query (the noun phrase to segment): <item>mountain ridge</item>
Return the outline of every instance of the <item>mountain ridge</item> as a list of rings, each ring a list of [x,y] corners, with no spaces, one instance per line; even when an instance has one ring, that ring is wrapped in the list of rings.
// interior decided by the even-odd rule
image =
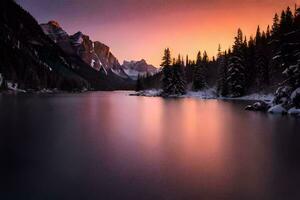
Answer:
[[[97,41],[92,41],[89,36],[79,31],[72,35],[68,35],[67,33],[57,21],[52,20],[46,23],[40,25],[46,35],[47,35],[67,53],[68,55],[73,56],[75,55],[80,57],[84,62],[97,71],[101,71],[107,75],[109,72],[113,73],[123,79],[127,79],[129,78],[135,81],[138,76],[143,76],[148,74],[152,75],[158,71],[154,66],[147,64],[145,60],[143,59],[139,61],[124,61],[122,65],[120,64],[118,60],[111,51],[109,46],[101,42]]]
[[[67,33],[61,29],[59,22],[51,21],[51,25],[55,29],[48,36],[41,27],[33,16],[14,1],[10,0],[3,0],[0,4],[0,67],[0,71],[2,82],[0,88],[5,89],[10,88],[7,86],[12,86],[11,88],[36,91],[46,89],[53,89],[74,91],[89,90],[113,90],[134,89],[135,82],[128,78],[122,78],[111,71],[106,73],[94,69],[80,58],[74,51],[72,44],[69,44],[69,38]],[[70,45],[63,49],[56,42],[62,41]],[[82,38],[81,34],[76,34],[73,39],[73,44],[77,42],[75,36],[80,36],[77,38]]]

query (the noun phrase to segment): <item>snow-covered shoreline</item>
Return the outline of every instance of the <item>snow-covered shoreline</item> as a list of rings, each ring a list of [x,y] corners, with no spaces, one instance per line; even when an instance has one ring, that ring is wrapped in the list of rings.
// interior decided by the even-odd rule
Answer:
[[[269,102],[273,100],[274,96],[273,94],[254,93],[252,94],[240,97],[230,98],[232,97],[222,97],[218,96],[216,90],[214,89],[206,89],[208,90],[196,91],[198,92],[190,91],[186,93],[188,94],[175,96],[170,96],[170,98],[174,97],[179,98],[191,98],[206,99],[210,99],[229,100],[234,100],[253,101],[264,101]],[[145,91],[140,91],[129,95],[135,96],[154,97],[161,97],[161,90],[143,90]]]
[[[245,110],[252,111],[258,111],[267,112],[273,114],[288,114],[292,116],[300,116],[300,110],[295,103],[296,96],[300,94],[300,89],[295,90],[292,94],[291,97],[282,95],[277,92],[281,90],[276,91],[275,95],[272,94],[256,93],[251,94],[240,97],[230,98],[232,97],[219,97],[215,89],[211,87],[211,89],[204,90],[196,92],[191,91],[187,92],[188,93],[184,95],[172,96],[168,96],[168,98],[193,98],[207,100],[207,99],[222,100],[227,100],[250,101],[255,102],[251,105],[246,106]],[[141,91],[129,95],[133,96],[156,97],[161,97],[162,90],[144,90],[146,91]],[[278,94],[280,98],[278,102]],[[280,89],[284,92],[285,90]]]
[[[84,93],[89,91],[86,89],[84,89],[80,91],[64,91],[56,89],[50,89],[32,90],[22,90],[15,87],[13,87],[7,86],[9,87],[5,90],[0,91],[0,94],[54,94],[71,93]]]

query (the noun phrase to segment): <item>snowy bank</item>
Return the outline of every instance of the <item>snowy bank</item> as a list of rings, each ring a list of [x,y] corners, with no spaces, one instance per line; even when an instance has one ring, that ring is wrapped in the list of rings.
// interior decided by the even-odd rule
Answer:
[[[192,98],[209,99],[217,99],[218,97],[215,89],[205,89],[207,90],[197,91],[198,92],[191,91],[187,92],[187,94],[180,97]]]
[[[276,114],[286,114],[287,112],[287,110],[282,106],[284,105],[278,104],[280,105],[276,105],[272,107],[268,110],[269,113]]]
[[[263,103],[259,102],[255,103],[253,105],[249,105],[244,109],[251,111],[262,111],[274,114],[287,114],[295,116],[300,116],[300,88],[298,88],[294,90],[290,87],[288,86],[282,86],[284,87],[279,87],[275,93],[275,94],[271,101],[267,102],[265,100]]]
[[[270,94],[262,94],[256,93],[249,95],[235,98],[225,97],[219,97],[217,94],[216,89],[212,88],[208,89],[199,91],[189,91],[184,95],[171,96],[169,97],[189,98],[209,99],[213,99],[232,100],[236,100],[255,101],[264,101],[269,102],[270,100],[271,102],[274,97],[274,95]],[[148,90],[140,91],[129,95],[133,96],[137,96],[154,97],[160,97],[162,92],[162,90],[158,90],[152,89],[153,90]]]
[[[239,100],[254,101],[264,101],[269,102],[273,100],[274,99],[274,95],[272,94],[265,94],[255,93],[253,94],[252,94],[240,97],[234,98],[230,98],[232,99]]]
[[[300,116],[300,108],[298,108],[298,109],[294,107],[292,108],[288,111],[288,114],[295,116]]]
[[[162,91],[163,90],[157,90],[154,89],[150,90],[146,90],[140,91],[130,94],[130,96],[137,96],[152,97],[159,97],[161,95]]]
[[[14,91],[15,92],[19,92],[24,93],[27,91],[18,88],[18,84],[17,83],[13,83],[8,81],[7,84],[8,91],[9,90]]]

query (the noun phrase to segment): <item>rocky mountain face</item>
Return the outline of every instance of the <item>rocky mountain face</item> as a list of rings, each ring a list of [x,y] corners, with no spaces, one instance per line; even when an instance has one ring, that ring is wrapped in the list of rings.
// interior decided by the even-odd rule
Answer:
[[[147,64],[147,62],[143,59],[139,61],[124,61],[122,66],[126,74],[132,78],[132,79],[137,80],[138,76],[154,75],[155,74],[158,72],[158,69],[152,65]]]
[[[124,61],[123,65],[120,64],[117,58],[113,55],[108,46],[98,41],[92,41],[89,36],[82,33],[83,32],[78,32],[73,35],[68,35],[59,24],[59,22],[51,21],[45,24],[40,24],[45,34],[49,36],[52,40],[62,48],[64,52],[70,56],[77,56],[81,58],[84,62],[94,69],[98,71],[102,72],[107,75],[113,74],[123,79],[137,80],[139,75],[144,75],[148,74],[152,75],[156,73],[157,69],[152,65],[148,65],[145,60],[137,61]]]
[[[32,90],[53,89],[79,91],[84,89],[107,90],[134,89],[135,85],[135,81],[139,75],[153,74],[157,72],[156,68],[147,64],[145,60],[126,62],[121,66],[117,59],[113,54],[108,46],[100,42],[91,40],[90,37],[80,32],[70,35],[55,21],[51,21],[46,24],[39,25],[33,17],[13,0],[2,0],[0,3],[0,90],[10,88],[24,90]]]
[[[84,89],[109,90],[132,89],[135,83],[127,76],[121,77],[117,70],[121,67],[116,58],[109,52],[109,48],[102,44],[97,42],[91,42],[88,37],[80,33],[69,36],[60,26],[57,22],[52,21],[46,26],[41,27],[33,17],[13,0],[0,0],[0,75],[1,79],[0,90],[6,89],[25,90],[60,89],[58,90],[80,91]],[[106,57],[100,56],[98,55],[107,55]],[[116,71],[107,70],[110,68]],[[48,32],[47,36],[44,32]],[[88,52],[96,52],[93,54]],[[94,67],[91,67],[91,62]]]
[[[104,72],[106,75],[111,72],[125,79],[129,78],[124,72],[116,57],[111,53],[110,48],[106,45],[100,42],[96,41],[92,41],[89,36],[82,33],[83,32],[78,32],[73,35],[68,35],[59,24],[59,22],[51,21],[46,24],[40,24],[45,34],[47,35],[57,44],[63,49],[65,53],[71,56],[78,56],[87,64],[91,66],[95,70]]]
[[[58,46],[57,46],[45,35],[36,21],[31,15],[12,0],[0,0],[0,62],[1,88],[6,88],[9,86],[20,89],[27,89],[38,90],[46,88],[55,88],[63,90],[81,90],[85,88],[90,88],[90,84],[86,79],[79,75],[78,69],[82,67],[76,63],[72,63],[70,59],[64,54]]]

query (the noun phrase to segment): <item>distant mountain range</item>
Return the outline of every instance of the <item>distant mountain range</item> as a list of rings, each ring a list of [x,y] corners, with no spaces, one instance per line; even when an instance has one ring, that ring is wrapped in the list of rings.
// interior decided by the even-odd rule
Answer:
[[[136,80],[139,75],[142,76],[148,74],[153,75],[158,70],[153,66],[147,64],[145,60],[137,61],[124,61],[122,66],[114,55],[113,55],[108,46],[98,41],[92,41],[89,36],[82,33],[78,32],[73,35],[68,35],[64,29],[60,26],[58,22],[54,21],[51,21],[46,24],[41,24],[42,29],[46,35],[47,35],[56,43],[62,48],[64,52],[70,56],[78,56],[87,64],[91,66],[95,70],[104,72],[106,74],[113,73],[120,77],[124,79],[130,78]]]
[[[124,61],[122,67],[126,74],[132,78],[133,80],[137,80],[138,78],[138,76],[142,76],[153,75],[157,73],[158,71],[158,69],[152,65],[147,64],[147,62],[143,59],[139,61]]]
[[[75,90],[91,89],[100,90],[134,89],[137,76],[149,73],[155,73],[153,66],[147,64],[144,60],[136,62],[125,63],[122,66],[117,59],[111,52],[108,46],[100,42],[91,40],[90,37],[80,32],[70,35],[60,26],[58,22],[51,21],[46,24],[39,25],[35,19],[26,11],[12,0],[1,0],[0,5],[0,67],[1,83],[0,88],[6,88],[12,84],[14,88],[38,90],[44,89]]]

